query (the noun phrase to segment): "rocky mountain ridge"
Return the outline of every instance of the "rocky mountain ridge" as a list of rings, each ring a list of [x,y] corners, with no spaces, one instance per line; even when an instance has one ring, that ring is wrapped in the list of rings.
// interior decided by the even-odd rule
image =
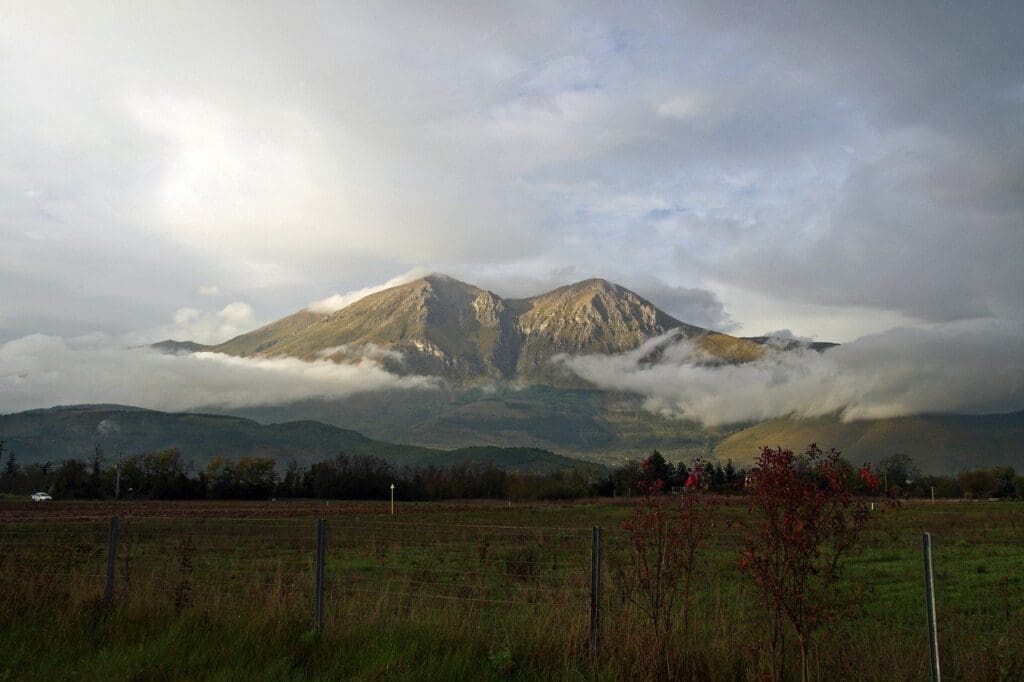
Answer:
[[[456,380],[486,380],[571,381],[550,360],[560,354],[614,354],[634,349],[650,338],[675,329],[675,337],[693,342],[715,361],[736,362],[754,359],[763,352],[761,344],[684,323],[633,292],[603,279],[589,279],[527,299],[505,299],[491,292],[443,275],[432,275],[369,295],[331,314],[316,313],[305,309],[218,345],[198,347],[190,342],[161,342],[155,346],[169,352],[211,351],[246,357],[295,357],[306,360],[329,358],[339,362],[354,361],[371,356],[393,372],[437,375]]]

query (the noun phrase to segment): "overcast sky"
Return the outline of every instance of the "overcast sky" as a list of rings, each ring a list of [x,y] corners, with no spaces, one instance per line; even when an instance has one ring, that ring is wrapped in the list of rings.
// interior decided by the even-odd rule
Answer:
[[[39,333],[65,338],[90,333],[220,340],[334,294],[348,294],[411,272],[442,271],[515,297],[595,275],[627,285],[688,322],[751,335],[785,328],[800,336],[844,341],[896,327],[926,327],[988,318],[1000,329],[1017,329],[1024,316],[1024,9],[1020,2],[620,3],[429,3],[27,2],[0,0],[0,343]]]

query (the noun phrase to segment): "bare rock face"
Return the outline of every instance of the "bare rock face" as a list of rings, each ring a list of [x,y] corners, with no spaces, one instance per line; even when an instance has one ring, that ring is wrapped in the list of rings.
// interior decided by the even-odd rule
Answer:
[[[686,328],[690,335],[696,336],[705,331],[676,320],[629,290],[601,279],[592,279],[557,289],[549,293],[515,303],[521,311],[519,319],[523,340],[517,367],[519,372],[528,375],[547,372],[550,358],[555,354],[618,353],[637,348],[646,340],[674,328]]]
[[[554,381],[558,373],[550,359],[559,354],[617,353],[635,349],[648,339],[672,330],[726,361],[740,361],[757,357],[761,351],[758,344],[682,323],[629,290],[601,279],[586,280],[530,299],[506,300],[491,292],[443,275],[433,275],[368,296],[338,311],[325,315],[304,310],[209,349],[234,355],[266,357],[287,356],[310,360],[328,357],[340,361],[357,356],[365,357],[355,349],[368,348],[385,351],[382,362],[393,371],[444,376],[459,381],[478,379]]]

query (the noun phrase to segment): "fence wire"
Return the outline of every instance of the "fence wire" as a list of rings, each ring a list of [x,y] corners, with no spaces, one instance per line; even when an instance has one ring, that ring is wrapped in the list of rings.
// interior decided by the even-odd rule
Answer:
[[[619,528],[604,529],[599,594],[592,594],[591,528],[480,525],[332,519],[326,525],[323,577],[323,614],[326,629],[340,624],[445,623],[455,632],[486,633],[494,637],[512,636],[520,627],[556,627],[582,644],[589,637],[592,599],[599,605],[598,634],[644,626],[646,616],[632,597],[619,568],[631,549],[630,535]],[[93,599],[104,596],[110,579],[114,604],[148,604],[167,609],[200,608],[243,614],[259,607],[304,612],[314,619],[317,566],[317,527],[312,519],[165,519],[134,518],[120,520],[112,567],[108,562],[110,527],[94,521],[70,522],[66,520],[0,523],[0,585],[6,595],[17,590]],[[954,670],[957,642],[982,642],[984,646],[1024,650],[1022,584],[1024,580],[1024,543],[978,554],[978,541],[955,531],[946,541],[937,535],[934,556],[940,649],[944,668]],[[908,666],[927,666],[927,636],[920,569],[908,575],[908,566],[920,567],[921,545],[918,535],[904,532],[870,539],[857,558],[858,572],[851,580],[851,595],[865,595],[859,622],[875,623],[879,638],[898,636],[916,647]],[[734,550],[743,545],[744,530],[724,523],[709,536],[710,557],[698,567],[703,599],[692,606],[693,627],[712,634],[718,629],[761,626],[758,597],[750,581],[736,566]],[[1002,598],[992,603],[993,591]]]

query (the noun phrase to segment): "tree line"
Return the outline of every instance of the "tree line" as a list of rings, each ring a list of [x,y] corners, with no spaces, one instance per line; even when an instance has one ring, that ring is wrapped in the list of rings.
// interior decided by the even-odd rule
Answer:
[[[671,463],[656,450],[643,459],[631,459],[606,470],[588,467],[545,473],[527,473],[504,470],[492,464],[458,463],[447,466],[395,466],[378,456],[342,454],[301,468],[294,460],[282,468],[269,457],[213,458],[202,468],[194,467],[177,448],[110,459],[98,445],[89,458],[19,465],[16,453],[0,447],[0,494],[25,495],[42,490],[58,498],[91,499],[231,499],[254,500],[277,498],[386,499],[393,483],[404,500],[487,499],[548,500],[630,496],[658,480],[666,491],[682,491],[697,484],[702,489],[724,494],[743,492],[750,472],[733,464],[699,460]],[[894,454],[866,467],[887,493],[902,497],[973,498],[1024,498],[1024,478],[1009,466],[965,470],[954,476],[922,475],[907,455]],[[864,469],[839,458],[838,465],[845,469],[856,493],[871,494],[868,485],[855,474]]]
[[[262,500],[274,498],[385,499],[394,483],[402,500],[483,499],[574,499],[592,496],[597,477],[589,467],[546,473],[523,473],[501,469],[492,464],[456,463],[449,466],[394,466],[385,459],[369,455],[349,455],[344,452],[304,468],[291,461],[282,470],[272,457],[212,458],[202,467],[194,467],[176,447],[109,460],[98,446],[88,459],[73,458],[59,463],[36,463],[20,466],[14,453],[7,453],[0,476],[0,493],[23,495],[42,490],[59,499],[213,499]]]

